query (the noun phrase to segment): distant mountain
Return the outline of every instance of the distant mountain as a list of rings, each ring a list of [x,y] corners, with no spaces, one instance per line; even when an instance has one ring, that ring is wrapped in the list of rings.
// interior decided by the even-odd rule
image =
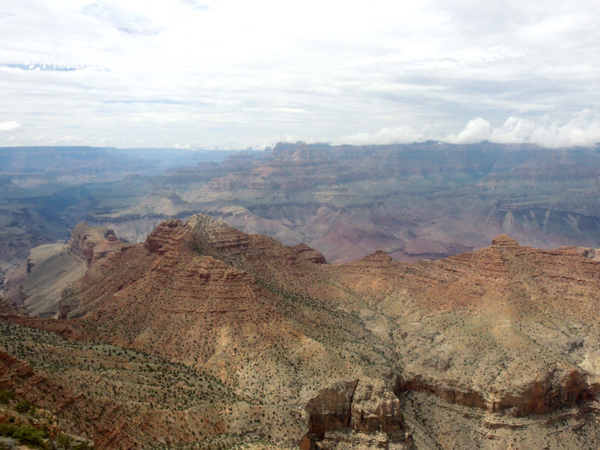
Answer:
[[[86,147],[0,147],[0,173],[9,174],[42,174],[59,177],[69,175],[82,176],[92,176],[96,174],[110,174],[111,180],[116,175],[134,171],[147,171],[151,169],[149,162],[139,158],[133,158],[112,148]]]
[[[153,178],[179,166],[204,164],[210,167],[229,157],[234,151],[198,151],[174,149],[123,149],[92,147],[0,147],[0,288],[7,272],[24,260],[31,248],[41,244],[54,243],[68,239],[70,231],[77,223],[88,218],[94,207],[106,211],[100,204],[104,200],[115,201],[114,191],[107,193],[108,199],[103,198],[107,186],[121,182],[125,192],[118,192],[116,198],[126,198],[127,202],[135,201],[135,196],[138,192],[143,196],[162,182],[152,183]]]
[[[329,261],[340,262],[356,259],[381,248],[400,261],[435,259],[482,247],[498,234],[509,233],[526,244],[544,248],[566,245],[600,246],[600,152],[596,149],[550,150],[528,145],[501,145],[488,143],[461,146],[432,143],[407,145],[356,147],[297,144],[278,144],[274,149],[252,157],[233,157],[221,164],[179,170],[160,178],[162,184],[124,200],[119,208],[95,208],[90,222],[112,228],[129,240],[141,240],[157,222],[147,223],[143,233],[131,233],[132,224],[143,225],[142,218],[188,217],[195,212],[208,214],[245,231],[266,234],[292,246],[303,242],[323,252]],[[179,202],[172,202],[173,194],[179,195]]]
[[[268,159],[251,170],[215,179],[187,198],[206,204],[211,214],[247,231],[270,234],[288,243],[304,242],[320,250],[331,261],[348,261],[382,248],[398,260],[411,261],[427,258],[438,258],[484,246],[496,235],[507,232],[530,245],[549,247],[566,244],[600,246],[600,204],[598,200],[600,172],[600,153],[595,149],[576,149],[557,151],[533,147],[484,144],[461,146],[431,144],[367,147],[308,145],[278,145]]]
[[[130,173],[147,174],[158,174],[169,168],[184,166],[190,166],[206,162],[218,163],[222,162],[232,155],[239,153],[239,150],[199,150],[168,148],[133,148],[121,149],[110,147],[69,146],[41,146],[37,147],[0,147],[0,174],[42,174],[60,177],[68,175],[88,176],[101,174],[106,175],[112,180],[119,179],[124,174]],[[248,149],[247,154],[258,153]]]
[[[203,155],[189,150],[128,150],[132,154],[120,155],[133,164],[144,152],[148,152],[142,163],[161,170],[160,174],[148,175],[142,170],[118,177],[110,171],[94,175],[71,175],[49,181],[49,176],[37,174],[6,174],[1,178],[0,219],[0,271],[5,272],[26,258],[28,250],[36,245],[68,239],[69,231],[80,221],[112,229],[123,239],[130,242],[141,242],[160,221],[169,218],[187,219],[196,213],[208,214],[244,231],[268,235],[290,245],[304,243],[320,251],[332,262],[352,261],[382,248],[400,262],[436,259],[483,247],[499,234],[508,233],[524,244],[542,248],[566,245],[600,247],[600,153],[597,148],[547,149],[529,145],[506,145],[486,143],[467,145],[452,145],[430,142],[421,144],[376,146],[330,146],[326,144],[280,144],[263,152],[240,151],[219,162],[216,155],[206,154],[206,160],[193,165],[162,170],[171,151],[179,155]],[[95,149],[91,154],[109,155],[113,151]]]
[[[142,160],[151,161],[158,164],[161,169],[165,169],[189,166],[194,166],[200,163],[220,163],[226,160],[233,155],[239,154],[241,150],[215,150],[193,149],[169,148],[128,148],[116,150],[118,153]],[[242,153],[250,155],[262,153],[255,150],[246,150]]]

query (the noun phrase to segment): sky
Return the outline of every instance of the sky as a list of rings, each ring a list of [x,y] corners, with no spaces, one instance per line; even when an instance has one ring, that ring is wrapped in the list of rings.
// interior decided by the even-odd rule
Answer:
[[[600,1],[586,1],[436,0],[347,2],[329,1],[148,0],[144,1],[6,0],[0,3],[0,146],[37,145],[82,145],[128,147],[172,147],[218,149],[260,149],[278,142],[324,142],[355,145],[423,142],[429,139],[452,143],[475,143],[483,140],[506,143],[532,143],[553,148],[595,145],[600,139]]]

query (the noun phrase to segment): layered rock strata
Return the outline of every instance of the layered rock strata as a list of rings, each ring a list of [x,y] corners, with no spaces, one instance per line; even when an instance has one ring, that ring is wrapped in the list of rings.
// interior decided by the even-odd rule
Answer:
[[[165,221],[142,243],[109,255],[76,283],[61,303],[61,316],[76,328],[96,338],[170,359],[215,376],[238,394],[251,392],[254,399],[288,412],[293,419],[287,422],[289,433],[262,428],[280,443],[303,439],[303,446],[335,449],[335,445],[408,445],[397,403],[419,393],[434,394],[442,403],[472,410],[468,415],[490,414],[502,418],[526,418],[531,415],[554,414],[565,408],[589,409],[597,397],[600,373],[600,338],[596,321],[600,310],[596,301],[600,279],[599,263],[579,248],[539,250],[523,246],[509,236],[498,236],[489,248],[440,260],[410,264],[394,262],[385,252],[376,252],[356,262],[340,265],[323,264],[323,257],[303,246],[288,247],[263,236],[246,234],[200,214],[185,223],[177,220]],[[371,381],[360,403],[353,403],[361,384],[342,380],[368,380],[386,380],[387,387]],[[432,429],[430,439],[444,439]],[[411,417],[410,432],[419,431]],[[308,405],[303,414],[294,405]],[[427,440],[420,431],[413,438]]]

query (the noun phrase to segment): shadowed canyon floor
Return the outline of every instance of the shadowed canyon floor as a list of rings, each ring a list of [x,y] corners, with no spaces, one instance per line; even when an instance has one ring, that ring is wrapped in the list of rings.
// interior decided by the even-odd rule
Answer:
[[[26,318],[7,311],[0,344],[7,356],[31,367],[28,378],[8,376],[7,385],[56,415],[68,430],[92,438],[99,448],[148,448],[149,443],[217,448],[238,445],[280,448],[324,449],[361,448],[596,448],[600,438],[598,395],[600,391],[600,264],[593,249],[575,247],[541,250],[523,246],[507,235],[497,236],[488,248],[435,261],[400,263],[381,250],[352,263],[328,265],[320,253],[304,245],[290,247],[265,236],[244,233],[204,215],[197,215],[185,222],[173,219],[161,223],[142,244],[120,245],[97,260],[62,294],[59,319]],[[56,385],[68,391],[75,407],[65,406],[61,395],[51,397]]]

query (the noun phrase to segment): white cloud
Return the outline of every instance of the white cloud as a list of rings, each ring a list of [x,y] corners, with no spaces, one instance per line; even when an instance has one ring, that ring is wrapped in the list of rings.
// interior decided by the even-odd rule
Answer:
[[[374,133],[359,133],[341,138],[334,143],[339,144],[352,144],[356,145],[410,143],[430,140],[455,144],[475,144],[484,141],[507,144],[529,143],[548,148],[562,148],[579,146],[590,147],[600,143],[600,117],[588,109],[578,112],[570,121],[562,124],[558,122],[537,122],[530,120],[511,116],[500,127],[494,127],[486,120],[480,117],[468,121],[465,127],[457,134],[440,135],[438,131],[431,126],[418,131],[409,126],[403,126],[395,128],[386,128]]]
[[[343,137],[333,143],[340,144],[362,145],[377,144],[404,144],[418,142],[423,142],[428,139],[426,135],[416,130],[409,126],[406,125],[394,128],[385,128],[373,134],[365,133],[358,133],[354,135]]]
[[[493,130],[489,140],[500,143],[532,143],[551,148],[579,146],[592,146],[600,142],[600,117],[593,114],[591,110],[583,110],[567,123],[562,125],[556,122],[548,124],[537,124],[529,120],[512,117],[508,119],[502,127]]]
[[[149,146],[188,143],[193,147],[245,147],[260,142],[271,143],[288,136],[304,140],[364,143],[408,142],[434,139],[463,143],[486,139],[496,142],[534,142],[546,145],[582,144],[597,141],[600,95],[600,28],[596,23],[600,13],[600,2],[544,0],[525,4],[514,0],[482,3],[474,0],[418,0],[409,4],[374,0],[367,5],[309,0],[301,3],[260,0],[246,2],[239,0],[182,0],[178,2],[147,0],[84,2],[77,0],[22,0],[4,5],[0,13],[2,113],[27,126],[20,130],[16,141],[24,145],[61,142],[64,136],[75,136],[87,143],[108,142],[116,146]],[[27,70],[26,62],[61,60],[82,70]],[[596,108],[583,118],[574,114],[587,108]]]
[[[114,27],[119,31],[126,33],[137,34],[155,34],[161,31],[159,27],[153,25],[151,21],[144,16],[126,11],[122,9],[106,5],[92,4],[83,8],[83,14],[93,17]]]
[[[204,4],[204,3],[197,0],[182,0],[182,4],[183,3],[193,8],[203,10],[208,9],[208,5]]]
[[[469,144],[478,143],[485,140],[489,140],[491,133],[491,126],[489,122],[479,117],[469,121],[465,128],[456,136],[452,135],[446,137],[442,140],[445,142],[457,144]]]
[[[17,129],[21,127],[21,125],[15,121],[12,121],[8,122],[0,122],[0,131],[4,132],[7,131],[11,131]]]

